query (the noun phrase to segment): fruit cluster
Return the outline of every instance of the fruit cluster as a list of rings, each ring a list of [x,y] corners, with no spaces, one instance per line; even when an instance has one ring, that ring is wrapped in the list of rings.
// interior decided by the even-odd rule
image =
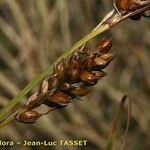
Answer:
[[[148,0],[113,0],[114,2],[114,6],[117,11],[118,13],[119,11],[119,14],[131,12],[136,10],[142,7],[143,6],[149,5],[150,3],[150,1]],[[150,10],[147,10],[147,11],[140,13],[130,17],[130,19],[135,20],[139,20],[142,16],[149,17],[150,15]]]
[[[93,86],[97,83],[99,79],[103,78],[107,74],[102,70],[107,66],[108,66],[111,61],[115,58],[115,54],[108,53],[112,45],[112,38],[104,38],[98,42],[94,51],[86,47],[81,50],[76,50],[73,55],[72,55],[68,61],[62,60],[59,64],[58,63],[54,69],[53,73],[43,81],[37,93],[36,93],[30,97],[26,105],[27,111],[21,113],[16,116],[16,118],[19,122],[30,123],[34,123],[39,117],[43,115],[44,114],[40,114],[36,111],[33,109],[38,107],[42,104],[46,105],[51,108],[56,109],[62,108],[68,106],[72,99],[76,98],[80,99],[80,97],[87,95],[89,92],[89,86]]]

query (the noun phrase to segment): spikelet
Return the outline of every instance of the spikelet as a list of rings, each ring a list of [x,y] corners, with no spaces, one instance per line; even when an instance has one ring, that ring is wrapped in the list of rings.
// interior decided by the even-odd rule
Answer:
[[[26,111],[22,113],[17,116],[16,117],[17,120],[21,120],[21,122],[26,123],[35,123],[36,121],[40,116],[40,115],[37,111],[33,110],[29,110],[27,111]]]
[[[150,1],[148,0],[114,0],[114,6],[117,11],[121,14],[126,14],[126,13],[134,11],[140,8],[144,5],[150,4],[149,3]],[[143,16],[149,17],[149,14],[147,10],[146,12],[142,12],[133,16],[130,17],[130,19],[134,20],[138,20]]]
[[[81,51],[77,49],[67,62],[63,60],[56,65],[52,74],[43,81],[37,93],[36,93],[28,99],[28,101],[25,107],[29,110],[27,111],[17,115],[16,119],[20,122],[27,123],[34,123],[42,115],[37,112],[33,109],[40,106],[42,104],[43,104],[51,108],[56,109],[62,108],[67,106],[71,103],[74,98],[79,98],[86,95],[90,92],[88,87],[91,86],[95,85],[100,79],[107,75],[103,70],[103,69],[107,67],[111,61],[115,58],[116,55],[107,52],[111,49],[112,43],[112,38],[104,38],[98,42],[94,51],[88,48],[89,49],[85,48]]]

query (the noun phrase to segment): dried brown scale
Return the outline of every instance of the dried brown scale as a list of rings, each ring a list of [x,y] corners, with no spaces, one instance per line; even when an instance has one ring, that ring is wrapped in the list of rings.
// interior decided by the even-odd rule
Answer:
[[[48,90],[51,90],[59,85],[59,81],[58,76],[57,74],[53,74],[49,77],[48,82]]]
[[[81,97],[86,95],[90,92],[89,91],[87,88],[83,87],[79,87],[75,88],[75,89],[71,91],[71,94],[76,95],[74,96]]]
[[[104,66],[105,68],[106,63],[107,65],[108,60],[106,60],[103,58],[101,57],[96,58],[94,60],[95,66],[103,67]]]
[[[149,2],[149,0],[112,0],[114,1],[114,5],[117,10],[120,14],[122,14],[134,11],[142,7],[143,6],[148,4]],[[143,12],[141,13],[140,13],[130,17],[130,19],[135,20],[139,20],[142,16],[145,13]]]
[[[100,79],[106,76],[107,74],[107,73],[101,70],[102,71],[93,71],[93,72],[97,77],[98,78]]]
[[[74,83],[79,82],[80,73],[79,72],[77,69],[73,69],[69,71],[68,74],[68,82],[70,83]]]
[[[104,54],[108,52],[111,48],[113,43],[112,40],[112,38],[104,38],[98,42],[96,46],[97,50],[96,52],[99,54]]]
[[[144,5],[148,4],[148,1],[150,0],[114,0],[116,6],[119,11],[133,11],[143,6]]]
[[[101,59],[102,58],[106,60],[113,60],[114,59],[116,55],[114,54],[109,53],[101,55]]]
[[[62,92],[58,91],[52,94],[53,95],[48,96],[46,100],[45,99],[43,103],[49,106],[50,107],[60,107],[58,108],[63,107],[64,107],[68,105],[70,102],[70,98],[72,97],[70,97],[66,94],[65,94]]]
[[[80,73],[82,62],[80,58],[79,54],[74,54],[70,59],[68,63],[67,71],[66,76],[67,74],[67,82],[72,83],[80,82],[79,81]]]
[[[40,116],[40,115],[37,111],[33,110],[28,110],[30,111],[26,111],[22,113],[18,116],[16,116],[16,118],[19,122],[28,123],[35,123],[36,121]]]
[[[91,85],[95,85],[98,81],[98,77],[95,75],[96,74],[88,71],[82,71],[81,74],[80,78],[82,82],[86,83],[85,84],[90,86]]]
[[[65,78],[65,74],[66,66],[62,60],[58,65],[56,65],[54,72],[56,75],[57,73],[58,78],[61,79],[62,82]]]
[[[42,84],[39,89],[37,97],[38,96],[42,95],[40,94],[44,94],[48,91],[49,85],[49,84],[47,80],[44,80],[42,83]]]
[[[93,59],[94,61],[95,55],[94,53],[90,53],[84,61],[82,66],[82,70],[91,70],[94,66],[95,65]]]
[[[112,46],[112,38],[103,38],[96,46],[96,50],[94,51],[88,48],[83,49],[82,51],[78,50],[72,55],[68,61],[68,62],[64,63],[64,60],[57,64],[52,74],[44,80],[39,89],[38,92],[29,98],[27,103],[26,106],[29,110],[24,113],[19,114],[21,115],[17,115],[17,120],[21,122],[28,123],[34,123],[38,118],[34,117],[34,113],[37,114],[33,111],[31,110],[37,107],[38,107],[42,104],[46,105],[51,108],[58,108],[56,109],[62,108],[68,106],[71,101],[71,99],[78,98],[80,99],[80,97],[87,95],[89,92],[88,86],[92,86],[96,84],[98,81],[100,79],[107,75],[102,69],[104,69],[115,57],[115,55],[108,52]],[[31,114],[31,118],[30,116],[29,114]]]
[[[59,90],[64,91],[70,91],[76,88],[74,85],[74,84],[69,83],[65,82],[65,83],[59,86]]]
[[[29,97],[27,104],[26,103],[25,107],[30,110],[40,106],[46,97],[46,95],[45,94],[41,94],[41,95],[37,97],[38,93],[36,93],[33,95],[33,99],[31,95],[31,97]],[[35,94],[35,98],[34,96]]]

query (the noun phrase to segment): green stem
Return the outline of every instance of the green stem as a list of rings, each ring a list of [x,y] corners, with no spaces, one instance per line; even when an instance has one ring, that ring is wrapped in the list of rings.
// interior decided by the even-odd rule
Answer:
[[[22,108],[18,110],[10,116],[0,124],[0,129],[6,125],[13,120],[14,120],[15,116],[20,113],[25,111],[27,109],[24,108]]]
[[[99,34],[100,34],[109,29],[110,27],[107,25],[103,25],[99,27],[95,30],[91,32],[75,44],[74,44],[72,48],[65,52],[54,62],[48,67],[40,74],[34,79],[20,92],[19,93],[19,94],[8,103],[7,106],[0,110],[0,119],[20,101],[27,93],[31,91],[31,89],[35,86],[51,72],[52,72],[53,68],[55,65],[56,64],[60,62],[61,60],[66,58],[85,43],[91,39]],[[7,121],[9,120],[4,120]]]
[[[113,145],[114,141],[112,139],[110,140],[109,140],[106,146],[105,150],[113,150]]]

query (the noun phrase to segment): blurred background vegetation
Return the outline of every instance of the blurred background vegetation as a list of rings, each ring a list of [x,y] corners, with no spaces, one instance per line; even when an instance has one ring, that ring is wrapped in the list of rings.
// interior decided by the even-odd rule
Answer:
[[[139,21],[126,20],[112,29],[106,35],[112,35],[114,42],[112,51],[117,54],[116,58],[107,68],[108,75],[92,88],[92,92],[83,98],[85,101],[74,100],[74,103],[61,110],[55,111],[48,115],[43,117],[36,123],[32,125],[27,125],[14,121],[1,130],[0,139],[17,141],[28,140],[46,140],[75,139],[88,139],[88,146],[84,149],[103,149],[106,144],[116,110],[123,95],[126,94],[130,95],[132,102],[132,114],[130,126],[127,138],[126,150],[145,150],[150,148],[149,142],[150,134],[150,73],[150,22],[149,18],[143,18]],[[1,0],[0,3],[0,108],[3,108],[11,99],[15,97],[20,90],[24,88],[32,79],[72,45],[91,31],[112,7],[112,1],[100,0]],[[115,145],[116,149],[120,148],[125,130],[126,114],[124,114]],[[15,109],[22,107],[25,103],[28,96],[35,92],[37,88],[35,88]],[[51,147],[51,149],[79,149],[76,147]],[[89,45],[94,46],[96,41],[105,35],[104,35],[89,42]],[[15,149],[24,149],[29,150],[33,147],[18,147]],[[36,149],[48,149],[41,147],[36,147]]]

